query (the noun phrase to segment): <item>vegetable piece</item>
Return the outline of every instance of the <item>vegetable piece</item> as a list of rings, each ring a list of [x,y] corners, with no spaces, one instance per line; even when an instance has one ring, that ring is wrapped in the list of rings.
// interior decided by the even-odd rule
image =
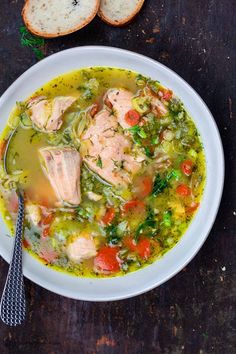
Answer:
[[[140,224],[136,231],[135,236],[135,240],[137,241],[140,235],[141,234],[145,233],[146,235],[151,236],[155,235],[157,230],[156,229],[157,225],[156,220],[155,220],[153,211],[150,209],[149,208],[147,217],[144,222]]]
[[[161,141],[163,140],[168,141],[172,141],[174,137],[174,133],[170,130],[169,129],[165,129],[160,135],[160,139]]]
[[[98,252],[94,260],[94,265],[95,271],[97,271],[103,273],[111,273],[118,272],[120,269],[120,264],[118,260],[118,256],[119,248],[117,247],[113,247],[103,246]]]
[[[149,176],[140,176],[134,180],[134,187],[133,189],[135,194],[140,198],[144,198],[149,195],[152,191],[153,185],[152,178]]]
[[[168,186],[168,182],[173,178],[177,180],[179,179],[179,175],[178,170],[172,170],[166,175],[167,176],[162,178],[159,173],[157,175],[154,181],[152,195],[155,197],[159,194],[163,192]]]
[[[148,146],[144,146],[145,155],[150,158],[153,157],[153,153],[149,147]]]
[[[194,160],[196,160],[198,155],[196,151],[194,149],[190,149],[188,152],[188,155]]]
[[[136,97],[132,99],[132,103],[133,107],[139,114],[143,115],[149,111],[150,109],[150,98],[148,97]]]
[[[131,251],[135,252],[143,259],[148,259],[151,254],[151,243],[149,239],[147,238],[143,238],[136,243],[135,242],[131,237],[129,237],[124,240],[124,245]]]
[[[50,230],[50,226],[46,226],[43,231],[42,234],[42,238],[47,238],[49,236]]]
[[[138,136],[142,138],[146,138],[147,137],[145,132],[144,129],[137,125],[134,126],[128,129],[133,135],[137,134]]]
[[[0,161],[4,156],[5,151],[7,143],[7,142],[8,141],[4,140],[0,142]]]
[[[198,208],[200,204],[201,203],[195,202],[193,201],[190,205],[186,210],[187,213],[191,213],[190,214],[195,212]]]
[[[187,176],[190,176],[192,173],[193,166],[193,162],[190,160],[184,160],[181,164],[181,169],[183,173]]]
[[[21,124],[22,122],[23,127],[27,128],[31,128],[32,126],[32,122],[30,118],[26,112],[22,112],[24,113],[21,113],[20,118]]]
[[[47,238],[49,236],[50,232],[50,228],[55,216],[55,214],[53,213],[48,214],[42,221],[41,223],[43,226],[47,226],[43,229],[42,235],[42,238]]]
[[[152,195],[155,197],[159,194],[163,192],[167,187],[168,186],[168,182],[166,178],[161,178],[160,174],[157,174],[156,179],[155,177],[153,188]]]
[[[163,93],[162,99],[166,101],[168,101],[172,98],[173,92],[170,90],[164,90]]]
[[[172,222],[171,223],[171,218],[172,214],[171,211],[166,211],[163,216],[163,223],[166,227],[170,227]]]
[[[132,127],[138,124],[140,119],[140,114],[135,110],[130,110],[126,113],[125,118],[125,120],[128,125]]]
[[[151,253],[151,244],[149,239],[145,238],[140,240],[137,245],[137,252],[141,258],[146,259],[148,259]]]
[[[102,169],[103,167],[102,160],[100,156],[99,155],[96,163],[96,164],[98,167]]]
[[[123,210],[125,214],[129,213],[130,212],[143,212],[145,210],[145,206],[144,202],[143,202],[139,200],[132,200],[128,202],[123,206]]]
[[[86,193],[88,194],[87,195],[90,200],[94,201],[98,201],[102,199],[102,195],[94,193],[95,192],[90,191]]]
[[[181,184],[177,186],[176,190],[177,194],[183,197],[186,197],[190,195],[191,193],[191,189],[185,184]]]
[[[30,248],[30,243],[25,239],[23,239],[22,242],[24,248],[26,249]]]
[[[111,208],[107,209],[106,213],[102,219],[102,221],[105,225],[110,224],[113,220],[115,216],[115,210],[112,206]]]
[[[42,224],[43,225],[50,225],[52,222],[55,216],[55,214],[53,213],[48,214],[44,219],[43,217]]]
[[[118,234],[118,230],[116,225],[112,224],[110,225],[108,225],[105,230],[106,230],[106,233],[108,237],[108,244],[111,245],[116,245],[120,242],[121,238]]]

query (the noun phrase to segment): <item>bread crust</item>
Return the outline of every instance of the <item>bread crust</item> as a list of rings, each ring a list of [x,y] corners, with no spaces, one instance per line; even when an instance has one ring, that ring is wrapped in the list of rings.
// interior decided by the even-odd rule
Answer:
[[[96,6],[92,14],[84,21],[77,26],[75,26],[69,30],[60,32],[61,33],[46,33],[35,30],[28,19],[27,18],[27,11],[29,6],[30,0],[25,0],[25,2],[22,11],[22,17],[25,24],[25,25],[30,32],[37,36],[39,36],[45,38],[54,38],[67,35],[71,33],[75,32],[84,27],[92,21],[96,15],[98,11],[100,3],[100,0],[96,0]]]
[[[125,25],[131,22],[137,15],[140,11],[145,1],[146,0],[139,0],[139,4],[138,5],[131,15],[127,17],[122,20],[117,22],[106,16],[104,14],[100,7],[99,8],[98,13],[97,13],[100,18],[106,23],[115,27],[120,27]]]

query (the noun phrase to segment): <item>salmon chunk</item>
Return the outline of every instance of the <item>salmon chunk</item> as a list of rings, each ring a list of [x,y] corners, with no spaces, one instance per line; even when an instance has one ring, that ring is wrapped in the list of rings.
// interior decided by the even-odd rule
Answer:
[[[123,89],[112,89],[107,92],[105,102],[109,103],[112,107],[114,111],[114,115],[116,116],[119,123],[122,127],[124,129],[130,128],[130,126],[125,120],[125,116],[128,111],[132,109],[132,101],[133,95],[130,91]]]
[[[132,154],[132,143],[129,138],[118,132],[118,127],[117,118],[105,110],[101,110],[94,118],[87,130],[82,137],[82,147],[81,152],[84,160],[91,170],[92,170],[105,180],[110,183],[117,186],[125,186],[131,182],[133,174],[137,173],[142,166],[142,161],[138,161]]]
[[[63,122],[63,115],[66,111],[76,100],[76,98],[71,96],[65,97],[61,96],[59,97],[55,97],[53,100],[47,99],[43,96],[39,96],[33,98],[28,101],[28,105],[30,117],[32,121],[38,129],[47,132],[51,132],[59,130]]]
[[[80,172],[81,160],[80,155],[76,149],[68,147],[57,148],[55,147],[47,147],[45,148],[41,148],[39,151],[43,161],[43,167],[44,171],[52,186],[59,200],[66,204],[73,205],[79,205],[81,201],[80,182]]]
[[[74,262],[79,263],[87,259],[89,259],[95,256],[97,252],[96,251],[95,243],[92,237],[87,235],[83,236],[81,235],[76,238],[73,242],[69,243],[69,244],[66,249],[67,253],[69,259]]]

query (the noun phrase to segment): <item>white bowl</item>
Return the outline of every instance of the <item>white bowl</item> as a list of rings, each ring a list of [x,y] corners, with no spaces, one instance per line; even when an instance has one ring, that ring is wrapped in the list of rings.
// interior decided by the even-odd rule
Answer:
[[[145,292],[163,283],[172,277],[190,262],[203,244],[214,222],[219,206],[222,193],[224,177],[224,159],[222,145],[219,133],[213,117],[205,104],[196,92],[181,78],[175,73],[163,65],[144,56],[120,49],[96,46],[72,48],[53,55],[39,62],[28,70],[16,80],[0,98],[0,110],[1,114],[0,129],[4,128],[10,112],[16,101],[24,100],[38,88],[56,76],[75,69],[92,66],[109,66],[129,69],[158,80],[164,85],[173,90],[177,96],[181,98],[200,132],[206,156],[207,180],[202,203],[191,225],[175,247],[168,252],[164,257],[145,268],[121,277],[103,279],[79,278],[58,272],[48,268],[30,256],[26,251],[23,255],[23,265],[24,275],[29,279],[47,289],[70,298],[92,301],[108,301],[128,298]],[[4,235],[9,233],[1,218],[0,225],[0,254],[9,263],[13,245],[13,239]]]

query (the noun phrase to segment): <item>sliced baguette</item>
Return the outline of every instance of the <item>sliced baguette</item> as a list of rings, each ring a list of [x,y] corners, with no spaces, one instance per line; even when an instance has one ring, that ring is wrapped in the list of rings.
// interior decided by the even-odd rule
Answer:
[[[101,0],[100,7],[98,13],[99,17],[105,22],[111,25],[116,26],[122,26],[130,22],[138,13],[141,9],[143,5],[145,0]]]
[[[22,12],[23,19],[27,28],[36,35],[47,38],[62,36],[76,31],[88,24],[96,16],[99,6],[100,0],[26,0]]]

